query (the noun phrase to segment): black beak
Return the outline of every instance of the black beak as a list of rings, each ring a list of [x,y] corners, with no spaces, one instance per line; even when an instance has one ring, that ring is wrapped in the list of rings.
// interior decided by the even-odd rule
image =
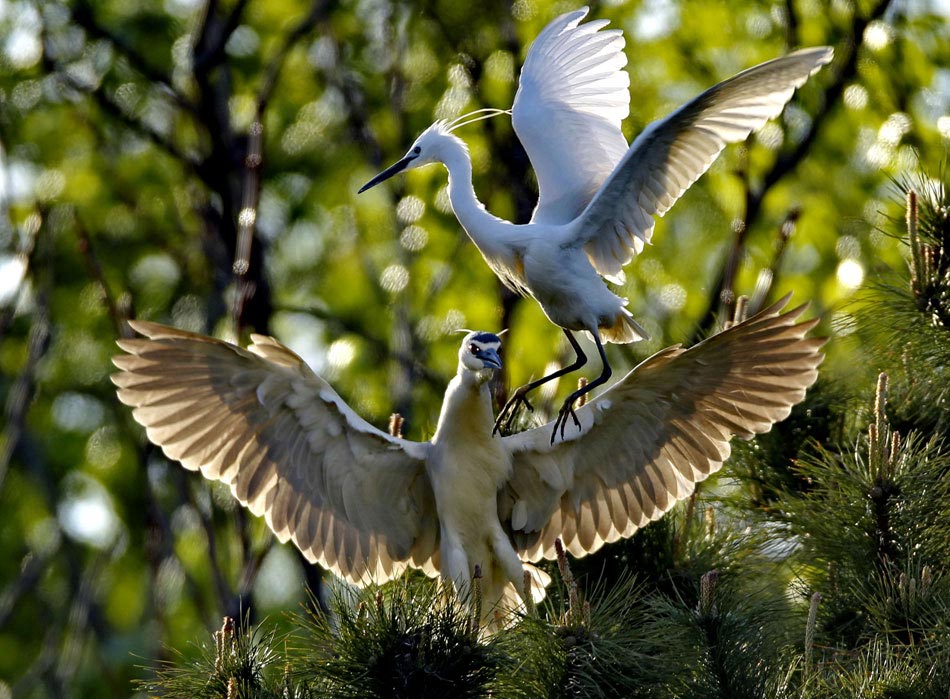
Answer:
[[[358,193],[362,193],[367,190],[399,173],[403,171],[409,164],[413,160],[419,156],[413,155],[409,155],[398,161],[374,177],[361,188]]]
[[[487,348],[479,351],[476,356],[484,362],[488,368],[499,369],[502,367],[501,359],[496,350],[492,348]]]

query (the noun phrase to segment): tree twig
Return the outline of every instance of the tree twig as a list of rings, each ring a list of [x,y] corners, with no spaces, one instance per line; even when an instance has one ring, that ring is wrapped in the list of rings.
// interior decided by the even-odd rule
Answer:
[[[51,333],[49,313],[49,292],[45,287],[39,294],[36,305],[35,320],[30,330],[26,362],[9,392],[4,408],[5,425],[0,435],[0,489],[2,489],[11,460],[23,434],[26,416],[34,395],[37,367],[49,348]]]
[[[119,304],[111,292],[94,249],[91,237],[79,217],[75,215],[74,223],[78,239],[78,247],[91,277],[99,287],[108,311],[116,330],[117,337],[132,337],[132,333],[126,322],[129,317],[129,308],[120,309]]]
[[[256,112],[258,122],[262,119],[286,61],[287,56],[297,43],[303,39],[327,16],[329,3],[325,0],[314,0],[309,11],[284,38],[280,47],[268,64],[265,70],[265,75],[258,95]]]
[[[248,141],[248,153],[245,159],[245,171],[242,200],[242,206],[238,215],[238,227],[234,262],[231,269],[235,279],[234,305],[232,311],[232,321],[236,339],[241,336],[245,305],[254,294],[255,286],[254,280],[249,277],[251,266],[251,257],[261,188],[260,175],[263,159],[262,153],[263,125],[260,120],[255,120],[251,125]]]
[[[166,152],[170,156],[186,165],[197,176],[207,184],[209,171],[204,164],[192,155],[182,150],[172,141],[150,126],[126,113],[105,91],[101,85],[94,87],[83,83],[70,74],[67,68],[62,66],[56,61],[51,59],[49,64],[51,68],[50,72],[54,74],[73,89],[93,97],[96,103],[105,113],[145,138]]]
[[[225,48],[228,41],[238,27],[249,0],[238,0],[226,20],[222,23],[219,18],[218,13],[219,4],[218,0],[208,0],[198,32],[193,55],[195,72],[209,73],[223,62],[225,54]]]
[[[778,230],[776,243],[772,259],[768,267],[761,270],[751,299],[748,306],[748,315],[753,315],[765,306],[772,288],[777,280],[781,266],[788,243],[795,230],[797,222],[801,214],[801,208],[795,205],[787,214]]]
[[[26,592],[31,591],[49,566],[54,557],[52,552],[41,555],[31,551],[21,561],[18,575],[5,586],[0,594],[0,627],[3,627],[21,596]]]
[[[31,216],[27,220],[22,229],[21,243],[16,255],[16,259],[22,267],[21,278],[19,288],[15,293],[16,298],[12,299],[7,306],[0,308],[0,341],[4,338],[12,323],[17,309],[19,297],[26,285],[34,259],[34,254],[36,250],[36,240],[47,214],[45,207],[41,207]]]
[[[194,104],[183,94],[174,87],[168,75],[153,65],[126,40],[97,21],[92,7],[87,0],[81,0],[76,3],[72,12],[72,16],[76,23],[84,29],[90,36],[108,41],[119,54],[126,59],[131,67],[149,81],[158,86],[171,97],[175,104],[193,116],[197,116],[197,110]]]

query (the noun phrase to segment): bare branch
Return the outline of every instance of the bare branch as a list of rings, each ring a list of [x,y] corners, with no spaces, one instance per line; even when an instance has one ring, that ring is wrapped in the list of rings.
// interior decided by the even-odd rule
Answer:
[[[0,308],[0,341],[5,336],[13,321],[16,311],[19,298],[26,286],[30,271],[34,261],[34,255],[36,248],[36,240],[46,215],[45,208],[40,208],[37,212],[27,218],[22,230],[22,239],[15,259],[22,265],[21,279],[16,296],[6,307]]]
[[[94,249],[92,240],[87,230],[78,217],[75,217],[75,226],[78,238],[78,247],[90,275],[99,287],[116,331],[117,337],[131,337],[132,334],[126,322],[130,316],[128,304],[124,303],[125,307],[120,309],[120,305],[111,292]]]
[[[184,95],[175,88],[167,75],[152,64],[121,36],[102,25],[96,20],[92,6],[85,0],[80,0],[75,6],[72,14],[74,21],[93,37],[107,40],[112,46],[129,64],[135,71],[167,93],[177,105],[193,116],[197,116],[196,106]]]
[[[257,284],[249,275],[251,268],[251,254],[261,190],[261,172],[263,164],[263,121],[266,110],[289,52],[302,39],[309,34],[319,21],[325,16],[326,4],[323,0],[315,0],[310,11],[284,39],[281,46],[267,66],[264,79],[257,99],[256,116],[249,131],[241,207],[237,219],[238,227],[234,261],[232,271],[235,276],[235,289],[232,319],[235,337],[241,336],[245,305],[254,294]]]
[[[31,551],[23,558],[19,567],[19,574],[5,586],[0,595],[0,628],[4,625],[21,597],[25,593],[31,591],[42,576],[53,559],[53,552],[43,555],[39,555]]]
[[[295,45],[311,33],[318,23],[326,18],[328,11],[328,2],[324,0],[314,0],[310,10],[284,38],[282,44],[266,67],[264,77],[257,101],[257,120],[261,121],[271,98],[288,55]]]
[[[194,156],[182,150],[172,141],[149,125],[126,113],[112,97],[108,95],[102,86],[92,86],[84,84],[76,78],[64,67],[51,59],[54,74],[70,87],[78,91],[92,96],[100,108],[109,115],[162,149],[169,155],[186,165],[196,175],[207,184],[208,171],[205,165]]]
[[[51,329],[49,314],[49,288],[44,288],[38,296],[36,304],[35,320],[30,331],[26,363],[10,390],[4,408],[5,426],[0,434],[0,488],[2,488],[13,454],[22,437],[28,409],[31,405],[34,392],[37,367],[49,348]]]
[[[175,476],[181,501],[190,503],[197,513],[208,544],[208,560],[211,566],[214,588],[217,593],[219,611],[226,608],[231,597],[231,590],[218,558],[217,538],[211,517],[199,504],[187,482],[186,475],[182,468],[174,468]],[[210,491],[210,484],[202,482],[201,486]]]
[[[195,72],[209,73],[224,61],[226,44],[239,25],[249,0],[238,0],[227,18],[223,23],[219,21],[218,14],[219,0],[208,0],[194,46],[193,58]]]
[[[785,35],[786,51],[789,52],[796,48],[798,43],[799,18],[793,0],[785,0],[784,10],[786,22],[786,30]]]
[[[238,228],[234,262],[231,270],[235,276],[236,290],[232,315],[235,337],[240,338],[245,304],[253,295],[255,287],[254,280],[249,278],[251,255],[261,188],[260,175],[263,159],[262,153],[263,123],[256,119],[251,126],[248,142],[248,153],[245,159],[244,189],[241,208],[238,214]]]
[[[765,306],[772,288],[777,280],[788,242],[794,233],[801,211],[801,207],[793,207],[787,214],[777,232],[777,240],[772,260],[768,267],[761,270],[752,298],[749,302],[748,315],[755,314]]]

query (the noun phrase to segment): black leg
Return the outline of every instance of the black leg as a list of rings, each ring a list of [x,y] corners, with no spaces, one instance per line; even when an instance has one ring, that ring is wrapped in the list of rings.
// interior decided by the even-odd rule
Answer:
[[[573,405],[578,399],[604,383],[611,377],[612,372],[606,356],[605,349],[599,337],[599,333],[594,332],[593,336],[599,352],[603,368],[601,375],[597,378],[568,396],[558,414],[551,437],[551,441],[553,445],[560,426],[561,437],[563,441],[568,415],[572,418],[576,426],[580,429],[581,425],[574,410]]]
[[[575,352],[576,357],[575,362],[535,381],[531,382],[516,389],[497,416],[492,432],[493,436],[501,430],[508,431],[517,413],[522,405],[533,411],[533,407],[526,397],[527,393],[552,380],[577,370],[586,364],[587,358],[579,344],[569,330],[562,329]]]

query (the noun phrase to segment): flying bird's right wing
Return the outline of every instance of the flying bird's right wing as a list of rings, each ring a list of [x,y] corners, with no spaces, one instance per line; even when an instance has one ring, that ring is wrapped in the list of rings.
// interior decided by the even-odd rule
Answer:
[[[143,321],[129,321],[133,329],[149,338],[118,341],[125,353],[112,359],[121,371],[112,377],[120,400],[133,408],[133,418],[144,426],[150,440],[190,470],[200,470],[205,477],[228,484],[235,497],[268,524],[281,542],[291,539],[311,562],[316,562],[353,583],[383,582],[397,577],[409,564],[435,574],[431,560],[437,549],[438,523],[431,486],[424,468],[428,445],[390,437],[360,418],[325,381],[312,372],[298,356],[269,337],[254,335],[249,351],[215,339]]]
[[[650,241],[656,216],[662,216],[697,178],[707,170],[726,144],[740,142],[771,119],[779,115],[797,88],[832,59],[833,50],[827,46],[804,49],[758,65],[712,87],[665,118],[651,123],[637,138],[579,218],[576,243],[583,246],[593,265],[601,275],[612,280],[622,278],[622,267]]]
[[[796,323],[804,307],[780,314],[788,298],[687,350],[675,346],[662,350],[640,364],[616,385],[577,411],[582,429],[550,446],[551,424],[504,438],[513,458],[513,475],[499,496],[499,515],[508,522],[519,554],[527,561],[555,558],[555,539],[561,538],[566,549],[577,557],[596,551],[604,544],[631,536],[636,530],[657,519],[694,491],[695,484],[719,469],[730,453],[730,439],[767,432],[775,422],[785,419],[816,379],[824,339],[804,338],[818,320]]]
[[[621,123],[629,112],[629,76],[623,69],[627,61],[623,50],[624,40],[621,30],[598,31],[609,22],[600,19],[577,26],[589,11],[585,8],[558,16],[542,30],[530,47],[522,69],[512,111],[513,126],[532,163],[539,185],[539,200],[532,220],[541,223],[565,223],[574,219],[584,208],[627,150],[627,143],[621,131]]]

